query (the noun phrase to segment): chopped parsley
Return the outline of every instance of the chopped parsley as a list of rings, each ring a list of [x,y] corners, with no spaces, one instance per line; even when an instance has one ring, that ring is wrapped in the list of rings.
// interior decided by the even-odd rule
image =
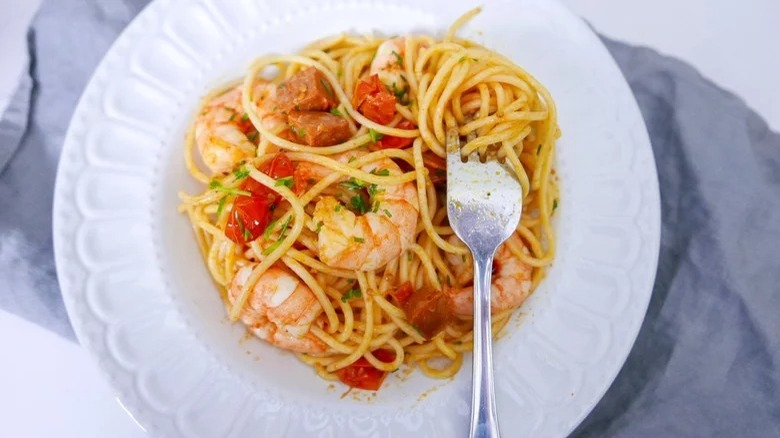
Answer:
[[[216,213],[216,218],[219,219],[224,208],[227,198],[227,196],[224,196],[220,199]]]
[[[304,137],[306,134],[306,132],[304,128],[297,128],[294,126],[290,126],[291,131],[297,136],[300,137]]]
[[[316,233],[319,233],[321,230],[324,224],[322,221],[318,221],[316,228]]]
[[[251,232],[246,228],[240,216],[236,216],[239,228],[240,231],[245,241],[250,241],[252,238]]]
[[[320,78],[319,80],[326,92],[330,97],[334,97],[333,91],[330,85],[324,78]]]
[[[466,58],[467,57],[463,56],[456,62],[460,63],[463,62]]]
[[[281,233],[280,238],[280,239],[284,237],[291,221],[292,217],[292,215],[291,214],[283,224],[280,230]]]
[[[407,259],[409,262],[413,261],[413,255],[411,251],[407,251]]]
[[[280,230],[280,235],[278,239],[273,243],[262,251],[262,255],[266,256],[270,254],[280,246],[283,240],[286,236],[286,233],[292,218],[291,214],[283,224]],[[271,225],[265,229],[268,231],[268,229]],[[275,224],[275,221],[271,224]]]
[[[351,163],[355,161],[356,159],[357,158],[353,156],[349,158],[348,163]]]
[[[284,177],[277,179],[274,185],[277,187],[282,186],[284,186],[288,188],[288,189],[292,189],[294,185],[294,180],[293,176],[287,176],[289,177]]]
[[[370,208],[366,205],[365,201],[362,196],[358,196],[351,197],[350,201],[352,208],[361,214],[368,212]]]
[[[248,113],[244,112],[241,117],[241,121],[244,122],[246,122],[249,118]]]
[[[264,231],[263,235],[266,240],[270,240],[271,236],[271,233],[276,225],[278,221],[279,220],[272,220],[267,226]]]
[[[330,113],[334,115],[339,117],[343,117],[343,115],[339,110],[338,108],[332,108],[330,111]]]
[[[389,169],[375,169],[370,172],[370,173],[378,176],[388,176],[391,174],[390,173]]]
[[[536,154],[538,155],[540,153],[542,146],[540,143],[537,148]]]
[[[366,183],[362,181],[358,180],[353,177],[346,181],[341,182],[340,184],[350,190],[359,190],[365,187]]]
[[[379,189],[377,185],[375,184],[371,184],[367,186],[367,190],[370,197],[373,197],[380,193],[384,191],[384,189]]]
[[[552,211],[555,211],[557,209],[558,205],[558,201],[556,198],[553,203],[553,207]]]
[[[342,295],[341,300],[341,301],[345,303],[354,299],[362,297],[362,293],[360,289],[350,288],[346,293]]]
[[[375,201],[374,206],[372,210],[373,213],[376,213],[379,209],[380,205],[380,201],[376,200],[378,201]]]
[[[259,133],[255,131],[255,132],[252,133],[246,136],[252,143],[255,143],[257,140],[259,136]]]
[[[383,209],[383,211],[386,215],[387,216],[389,217],[387,218],[392,218],[392,214],[387,209]]]
[[[334,209],[335,212],[339,212],[340,211],[342,207],[341,204],[337,204]]]
[[[249,176],[249,170],[244,166],[241,167],[233,171],[234,179],[234,181],[236,181],[244,179]]]
[[[403,66],[403,57],[395,51],[392,51],[392,54],[396,57],[396,61],[399,66]]]
[[[232,187],[226,187],[219,181],[214,180],[210,182],[209,187],[210,189],[214,189],[228,195],[238,195],[251,196],[251,193],[247,191]]]
[[[238,114],[234,113],[230,116],[229,121],[233,121],[237,115]]]
[[[395,82],[393,82],[391,87],[387,87],[389,91],[393,93],[401,104],[405,104],[404,100],[405,100],[406,95],[409,90],[409,86],[407,83],[403,88],[398,88]]]
[[[372,143],[375,143],[382,138],[383,138],[384,135],[375,131],[372,127],[369,130],[369,135]]]
[[[353,239],[356,242],[360,243],[364,243],[365,241],[365,239],[360,237],[354,236]]]

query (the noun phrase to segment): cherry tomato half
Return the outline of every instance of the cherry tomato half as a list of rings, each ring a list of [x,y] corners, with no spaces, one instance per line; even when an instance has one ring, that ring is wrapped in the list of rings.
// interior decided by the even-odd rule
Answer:
[[[264,173],[275,179],[292,176],[295,168],[291,160],[287,157],[285,153],[281,152],[275,155],[274,158],[264,163],[260,170]]]
[[[225,234],[229,239],[238,244],[244,244],[253,240],[263,233],[266,227],[271,221],[273,208],[277,206],[282,197],[276,192],[250,177],[240,184],[239,189],[250,193],[250,196],[242,195],[236,195],[225,229]],[[293,175],[295,169],[292,163],[284,153],[278,153],[274,158],[264,163],[260,170],[275,179],[288,177]]]
[[[408,301],[414,291],[411,282],[405,282],[398,287],[390,291],[390,295],[402,306]]]
[[[384,371],[379,370],[372,365],[364,358],[362,357],[355,362],[337,372],[339,380],[351,387],[361,389],[374,391],[378,390],[388,373]],[[376,350],[371,353],[382,362],[392,362],[395,358],[395,353],[385,350]]]
[[[379,149],[389,149],[393,148],[402,149],[410,146],[413,142],[415,138],[409,138],[389,136],[385,135],[375,143],[375,147]],[[405,129],[410,130],[416,128],[416,125],[412,122],[406,119],[404,119],[398,123],[395,127],[399,129]]]
[[[395,107],[396,101],[396,97],[384,87],[377,74],[376,74],[360,80],[356,86],[352,101],[353,107],[369,119],[377,123],[383,124],[388,124],[393,120],[396,111]]]
[[[225,234],[229,239],[238,244],[242,245],[255,239],[263,233],[265,229],[271,221],[271,212],[268,201],[265,197],[237,195],[234,201],[227,223],[225,230]]]

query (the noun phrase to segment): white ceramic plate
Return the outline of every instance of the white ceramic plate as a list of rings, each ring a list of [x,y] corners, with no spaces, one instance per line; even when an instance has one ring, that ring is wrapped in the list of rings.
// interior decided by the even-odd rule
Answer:
[[[255,55],[292,52],[319,37],[346,31],[394,34],[421,32],[441,34],[455,18],[473,6],[467,1],[364,1],[158,0],[141,13],[115,42],[84,92],[68,131],[57,176],[54,209],[54,241],[58,275],[68,312],[80,342],[91,351],[129,411],[151,434],[169,436],[466,436],[471,367],[467,364],[453,381],[434,381],[417,372],[405,381],[394,375],[377,395],[340,398],[342,389],[323,381],[291,355],[244,337],[244,327],[227,323],[223,308],[200,258],[186,218],[176,213],[178,189],[197,190],[183,166],[182,149],[185,129],[201,96],[212,86],[241,75]],[[544,0],[492,2],[461,33],[513,58],[547,85],[557,102],[563,136],[559,142],[557,167],[562,189],[558,223],[559,247],[555,266],[495,347],[497,400],[502,430],[510,436],[564,436],[584,418],[611,384],[629,352],[645,313],[655,274],[659,244],[660,205],[654,161],[643,121],[628,87],[608,52],[585,24],[555,2]]]

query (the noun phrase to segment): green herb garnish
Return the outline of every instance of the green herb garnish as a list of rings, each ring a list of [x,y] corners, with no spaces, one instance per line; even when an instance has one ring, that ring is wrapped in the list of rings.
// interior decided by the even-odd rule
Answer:
[[[396,61],[399,66],[403,66],[403,57],[395,51],[392,51],[392,54],[396,57]]]
[[[234,179],[234,181],[236,181],[244,179],[249,176],[249,170],[245,167],[243,166],[233,171]]]
[[[333,89],[332,91],[330,84],[323,78],[319,78],[320,82],[327,93],[330,97],[333,97]]]
[[[391,174],[390,173],[389,169],[375,169],[370,172],[370,173],[378,176],[388,176]]]
[[[343,117],[343,115],[339,110],[338,108],[332,108],[330,111],[330,113],[334,115],[339,117]]]
[[[318,221],[316,229],[316,233],[319,233],[321,230],[324,224],[322,221]]]
[[[272,220],[267,226],[264,231],[263,235],[266,240],[270,240],[271,236],[271,233],[276,224],[277,224],[278,220]]]
[[[369,206],[367,206],[363,197],[358,195],[351,198],[350,201],[352,208],[361,214],[363,214],[369,211]]]
[[[283,224],[280,230],[280,235],[278,239],[273,243],[262,251],[262,255],[268,255],[272,253],[276,249],[280,246],[283,240],[286,236],[286,232],[289,226],[292,216],[288,216],[287,220]],[[270,225],[266,229],[267,232]],[[272,222],[275,224],[276,221]]]
[[[288,189],[292,189],[294,186],[294,180],[293,176],[287,176],[289,177],[284,177],[277,179],[274,185],[277,187],[282,186],[284,186],[288,188]]]
[[[556,198],[553,203],[553,207],[552,211],[555,211],[558,207],[558,201]]]
[[[542,146],[540,143],[537,148],[536,154],[538,155],[540,153]]]
[[[382,138],[383,138],[384,135],[375,131],[372,127],[369,130],[369,135],[372,143],[375,143]]]
[[[237,220],[239,228],[240,231],[245,241],[250,241],[252,237],[251,233],[245,226],[240,216],[237,216]]]
[[[221,182],[214,180],[209,183],[209,188],[214,189],[226,194],[231,195],[238,195],[251,196],[251,193],[247,191],[238,189],[239,188],[227,187],[223,186]]]
[[[244,122],[246,122],[249,118],[248,113],[244,112],[241,117],[241,121]]]
[[[304,128],[297,128],[294,126],[290,126],[291,131],[297,136],[300,137],[304,137],[306,134],[306,132]]]
[[[364,243],[366,239],[354,236],[353,239],[356,242],[360,243]]]
[[[220,199],[216,213],[216,217],[218,221],[224,208],[227,198],[227,196],[224,196]]]
[[[387,209],[383,209],[384,213],[389,217],[387,218],[392,218],[392,215]]]
[[[366,183],[362,181],[358,180],[357,181],[354,177],[346,181],[341,182],[340,184],[350,190],[359,190],[365,187]]]
[[[353,289],[349,289],[341,298],[341,301],[345,303],[353,299],[360,298],[362,297],[362,293],[360,289],[356,289],[352,288]]]

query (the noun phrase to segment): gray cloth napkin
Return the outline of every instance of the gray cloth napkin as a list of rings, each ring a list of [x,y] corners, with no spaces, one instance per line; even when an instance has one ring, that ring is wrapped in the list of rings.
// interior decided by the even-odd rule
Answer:
[[[600,403],[576,431],[573,436],[704,436],[709,437],[780,436],[780,139],[762,120],[739,99],[712,84],[684,63],[658,53],[604,39],[633,89],[646,121],[658,166],[663,207],[662,243],[658,274],[649,310],[638,339],[622,371]],[[31,83],[23,81],[11,107],[0,120],[0,295],[0,306],[46,327],[70,339],[74,339],[58,289],[52,254],[51,207],[56,165],[67,126],[76,103],[95,66],[121,30],[140,10],[147,1],[50,0],[44,3],[30,31]]]

